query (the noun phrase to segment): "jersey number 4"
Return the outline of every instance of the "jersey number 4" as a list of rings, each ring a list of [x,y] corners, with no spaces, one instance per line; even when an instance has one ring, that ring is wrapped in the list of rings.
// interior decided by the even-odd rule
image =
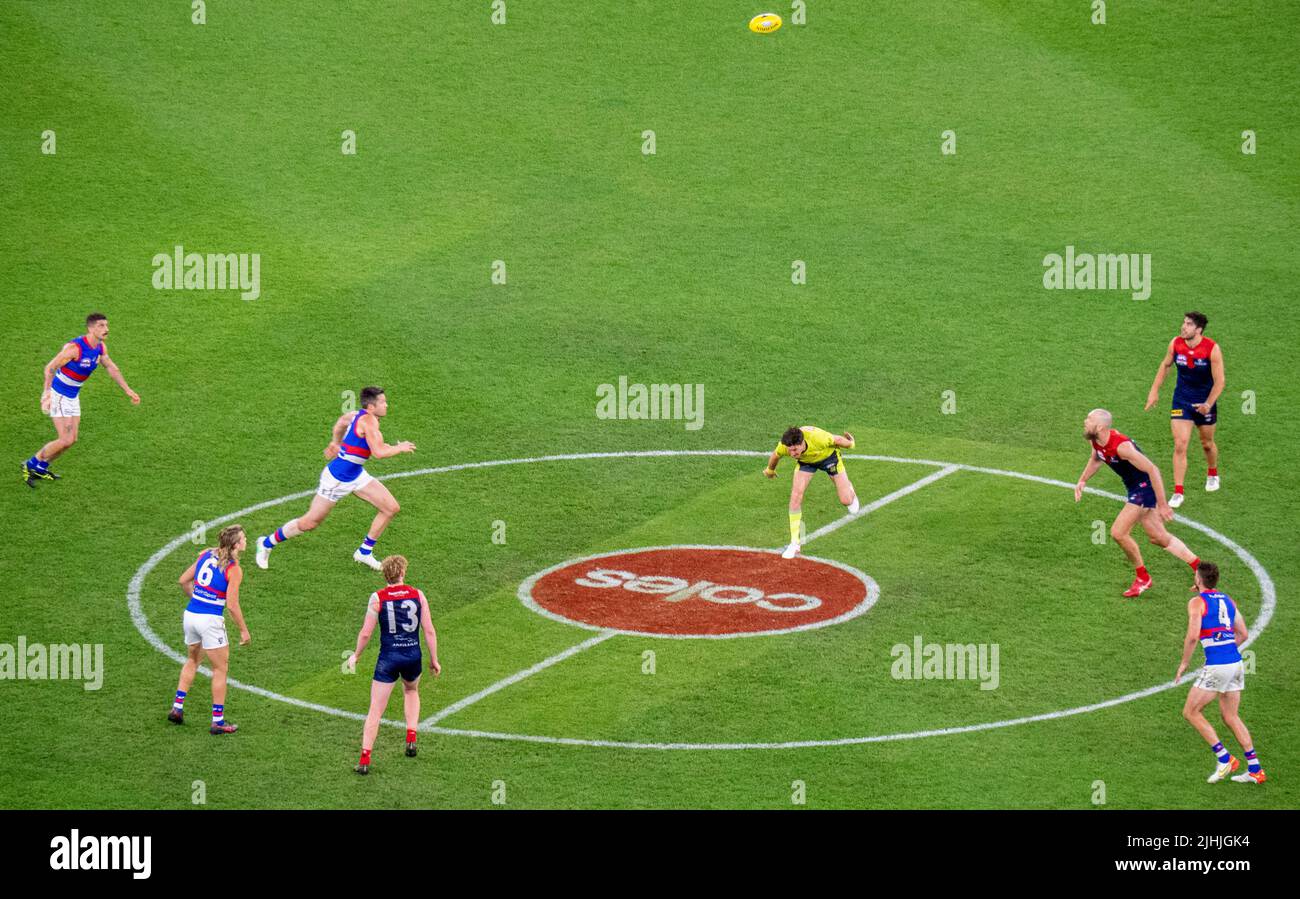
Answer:
[[[402,613],[405,619],[399,622],[395,608],[398,604],[392,602],[387,604],[389,634],[397,634],[399,626],[402,630],[409,633],[415,631],[418,626],[418,606],[416,601],[407,599],[400,603]]]
[[[1219,622],[1224,628],[1229,628],[1233,625],[1228,611],[1228,603],[1220,601],[1218,605],[1218,616]]]

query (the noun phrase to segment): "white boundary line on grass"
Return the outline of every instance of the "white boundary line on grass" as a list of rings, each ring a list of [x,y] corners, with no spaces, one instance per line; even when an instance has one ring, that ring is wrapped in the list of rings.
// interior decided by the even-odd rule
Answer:
[[[492,694],[504,689],[540,671],[619,634],[617,630],[606,630],[588,639],[570,647],[526,669],[520,671],[450,705],[419,723],[420,729],[425,729]]]
[[[757,743],[651,743],[515,734],[420,725],[423,731],[443,735],[585,747],[663,750],[713,750],[788,749],[840,746],[913,739],[981,731],[1084,714],[1139,699],[1173,688],[1176,684],[1167,682],[1097,703],[1024,717],[971,725],[892,734],[834,739]],[[649,458],[695,456],[765,457],[767,453],[749,450],[652,450],[552,455],[458,464],[383,475],[379,480],[506,465],[607,458]],[[175,538],[144,561],[127,587],[127,605],[134,625],[151,646],[180,665],[186,657],[169,646],[152,628],[143,612],[141,595],[144,579],[162,560],[192,539],[193,530]],[[1175,521],[1200,531],[1232,551],[1259,581],[1262,602],[1250,637],[1241,647],[1246,648],[1262,635],[1276,607],[1276,592],[1271,577],[1255,557],[1237,543],[1209,527],[1176,514]],[[878,455],[846,454],[844,458],[923,465],[1009,477],[1073,490],[1073,483],[1012,471],[931,460]],[[364,720],[365,715],[287,696],[229,677],[228,686],[302,708],[355,720]],[[209,530],[251,513],[315,494],[312,489],[259,503],[204,523]],[[1123,502],[1125,496],[1087,487],[1084,492]],[[383,718],[384,724],[405,728],[404,721]],[[199,671],[210,677],[211,671],[204,665]],[[1188,673],[1181,682],[1188,682],[1195,674]]]

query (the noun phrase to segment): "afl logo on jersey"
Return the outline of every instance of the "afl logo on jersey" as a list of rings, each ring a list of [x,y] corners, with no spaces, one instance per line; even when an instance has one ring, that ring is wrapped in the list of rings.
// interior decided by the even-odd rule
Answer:
[[[1188,358],[1186,354],[1179,353],[1176,357],[1176,364],[1184,367],[1188,365]]]

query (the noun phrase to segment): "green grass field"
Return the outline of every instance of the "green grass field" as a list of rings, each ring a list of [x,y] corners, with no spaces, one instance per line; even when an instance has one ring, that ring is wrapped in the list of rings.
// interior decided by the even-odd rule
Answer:
[[[1297,2],[1109,3],[1106,25],[1092,25],[1087,2],[807,2],[807,19],[765,36],[744,27],[766,3],[509,0],[506,24],[493,25],[491,4],[208,2],[206,25],[192,24],[189,2],[111,5],[56,1],[0,4],[2,367],[11,482],[0,494],[0,644],[104,644],[102,689],[70,681],[0,680],[0,807],[182,808],[292,808],[495,807],[624,807],[789,808],[799,780],[810,808],[1294,808],[1300,802],[1296,664],[1298,365],[1285,328],[1299,300],[1300,121],[1295,100]],[[401,758],[401,730],[383,727],[369,779],[353,775],[361,722],[236,689],[225,703],[239,735],[207,736],[208,679],[195,680],[184,729],[163,720],[180,667],[141,636],[127,608],[128,583],[155,552],[199,523],[315,487],[331,422],[366,383],[388,390],[387,439],[415,441],[419,451],[369,465],[376,476],[477,461],[649,450],[770,450],[787,425],[811,423],[857,435],[856,454],[958,462],[1074,483],[1087,457],[1082,417],[1104,405],[1172,479],[1168,381],[1156,410],[1141,408],[1161,353],[1189,308],[1204,311],[1224,352],[1228,384],[1219,405],[1222,492],[1203,492],[1205,458],[1193,444],[1184,515],[1235,540],[1271,574],[1277,606],[1258,642],[1241,709],[1270,778],[1263,787],[1205,783],[1213,758],[1180,714],[1185,685],[1079,715],[981,731],[839,746],[742,750],[625,748],[477,737],[465,731],[619,743],[774,743],[904,734],[1027,717],[1097,703],[1170,681],[1179,660],[1190,577],[1181,562],[1139,540],[1157,585],[1136,602],[1119,598],[1132,573],[1115,543],[1092,540],[1120,503],[1036,482],[960,470],[818,539],[807,552],[859,568],[880,583],[880,602],[865,615],[822,630],[726,641],[614,636],[439,720],[415,761]],[[410,580],[430,596],[445,672],[422,683],[423,718],[594,636],[530,612],[515,595],[521,580],[567,559],[626,548],[686,544],[783,545],[791,465],[769,483],[758,455],[561,460],[423,474],[386,482],[403,507],[377,548],[411,559]],[[277,549],[268,572],[247,563],[242,600],[254,641],[231,651],[231,677],[299,701],[364,714],[375,643],[352,676],[340,670],[379,578],[349,559],[373,511],[351,497],[316,531]],[[80,442],[53,466],[64,479],[29,491],[16,466],[54,434],[38,407],[42,368],[93,310],[109,314],[111,354],[143,401],[134,408],[104,371],[87,382]],[[1081,252],[1151,254],[1152,292],[1045,290],[1042,259],[1069,245]],[[260,253],[260,292],[154,289],[152,259],[180,245],[197,253]],[[999,645],[1000,684],[892,678],[891,646],[924,642]],[[598,418],[597,388],[618,381],[704,385],[703,424]],[[185,543],[144,577],[139,608],[168,647],[181,646],[179,575],[198,549]],[[1170,529],[1224,569],[1223,585],[1254,625],[1264,593],[1244,562],[1200,531],[1177,521]],[[864,504],[907,486],[931,467],[851,458],[847,466]],[[252,540],[306,509],[299,499],[240,516]],[[810,532],[843,514],[820,475],[804,506]],[[1119,493],[1119,479],[1103,470],[1091,486]]]

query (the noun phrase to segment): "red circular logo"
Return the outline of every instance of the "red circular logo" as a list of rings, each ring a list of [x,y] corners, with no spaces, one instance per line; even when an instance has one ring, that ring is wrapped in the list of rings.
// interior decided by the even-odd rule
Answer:
[[[518,595],[525,605],[550,618],[585,627],[654,636],[727,638],[799,631],[839,623],[866,612],[878,597],[878,587],[868,575],[841,563],[805,556],[784,560],[778,551],[738,547],[684,546],[627,550],[571,560],[538,573],[521,584]]]

